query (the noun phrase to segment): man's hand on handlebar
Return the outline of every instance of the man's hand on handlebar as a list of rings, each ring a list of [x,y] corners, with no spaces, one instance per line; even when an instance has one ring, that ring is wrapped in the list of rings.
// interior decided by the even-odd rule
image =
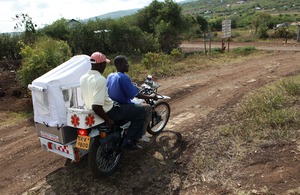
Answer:
[[[142,99],[149,99],[158,100],[159,99],[155,93],[153,93],[149,95],[141,93],[140,93],[135,97]]]
[[[158,100],[159,99],[156,94],[152,94],[150,95],[149,95],[151,99],[156,100]]]

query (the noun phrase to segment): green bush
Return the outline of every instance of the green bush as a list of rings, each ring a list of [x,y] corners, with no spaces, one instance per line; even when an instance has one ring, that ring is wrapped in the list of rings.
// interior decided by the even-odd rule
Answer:
[[[27,45],[23,45],[20,53],[23,59],[21,68],[18,72],[18,77],[21,83],[25,86],[29,84],[35,79],[69,59],[71,56],[71,50],[67,43],[62,41],[57,41],[52,39],[48,37],[42,37],[37,40],[32,46]]]
[[[240,33],[235,31],[232,31],[231,34],[231,38],[235,38],[240,36]]]
[[[291,28],[278,28],[280,29],[276,29],[273,35],[274,38],[293,38],[297,37],[297,35],[296,31]]]
[[[21,37],[17,35],[11,35],[7,33],[8,34],[2,33],[4,34],[0,34],[0,58],[1,60],[4,58],[11,60],[20,59],[20,54],[19,56],[20,49],[18,43],[21,39]]]
[[[183,59],[184,58],[184,54],[182,53],[180,49],[176,48],[175,48],[171,51],[170,56],[176,61],[178,61]]]
[[[144,57],[142,60],[142,64],[147,68],[145,69],[150,69],[156,67],[160,67],[170,63],[170,57],[166,54],[160,53],[156,53],[148,52]]]
[[[246,56],[244,55],[248,55],[256,51],[256,47],[252,46],[247,46],[245,47],[238,47],[233,49],[233,52],[236,54]]]

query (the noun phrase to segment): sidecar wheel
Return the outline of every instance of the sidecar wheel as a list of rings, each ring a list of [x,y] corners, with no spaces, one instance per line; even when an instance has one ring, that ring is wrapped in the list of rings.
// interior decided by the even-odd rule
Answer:
[[[115,147],[111,146],[113,145],[108,143],[106,144],[100,144],[100,143],[96,138],[91,146],[90,151],[88,157],[88,165],[93,175],[97,177],[107,177],[111,175],[118,169],[122,155],[122,153],[115,150]]]
[[[158,102],[154,107],[154,111],[152,116],[152,120],[151,120],[149,125],[147,131],[149,134],[156,135],[160,133],[165,127],[169,119],[170,115],[170,107],[168,103],[166,102]]]

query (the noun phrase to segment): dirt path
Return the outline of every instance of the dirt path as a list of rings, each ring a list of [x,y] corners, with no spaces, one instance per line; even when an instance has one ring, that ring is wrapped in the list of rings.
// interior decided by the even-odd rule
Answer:
[[[228,51],[228,46],[230,50],[239,47],[253,46],[257,49],[259,50],[280,51],[300,51],[300,43],[298,43],[294,41],[288,41],[287,43],[283,42],[276,42],[278,43],[270,42],[242,42],[244,43],[238,42],[230,42],[226,41],[225,40],[224,45],[226,47],[226,51]],[[184,42],[181,46],[182,50],[185,51],[200,51],[204,50],[205,46],[204,42]],[[215,48],[221,48],[222,46],[221,42],[210,42],[212,43],[207,42],[206,45],[206,49],[208,52],[210,47],[212,50]]]
[[[211,127],[218,124],[220,120],[216,118],[223,115],[225,111],[233,106],[247,93],[259,87],[283,77],[300,73],[300,52],[285,52],[281,51],[263,56],[257,56],[253,59],[240,63],[226,65],[208,69],[186,75],[159,80],[162,86],[160,92],[172,97],[170,103],[172,111],[170,121],[165,130],[161,135],[152,138],[152,143],[144,145],[143,151],[125,153],[120,169],[116,174],[107,179],[94,179],[86,168],[86,160],[65,166],[65,159],[56,155],[42,151],[31,120],[17,121],[13,125],[1,122],[3,118],[9,117],[7,113],[0,112],[0,188],[0,194],[21,194],[25,192],[32,194],[217,194],[226,193],[226,186],[218,184],[203,178],[201,174],[191,168],[190,163],[202,147],[208,143]],[[299,167],[300,154],[296,152],[283,155],[277,150],[273,150],[282,156],[282,161],[274,162],[273,167],[282,167],[281,181],[288,181],[279,187],[274,176],[258,180],[255,174],[259,172],[263,175],[271,175],[274,170],[266,168],[268,162],[258,164],[254,162],[264,162],[261,156],[253,157],[253,166],[241,166],[239,171],[244,175],[238,175],[231,172],[230,175],[236,179],[238,184],[246,188],[253,184],[258,188],[266,186],[276,194],[286,193],[288,189],[299,187],[300,176]],[[286,151],[297,150],[289,145]],[[6,100],[0,99],[1,108]]]

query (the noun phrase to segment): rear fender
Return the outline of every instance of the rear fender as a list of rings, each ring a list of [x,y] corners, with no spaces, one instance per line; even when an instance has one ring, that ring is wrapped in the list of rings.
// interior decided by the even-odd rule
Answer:
[[[99,136],[100,134],[98,129],[91,129],[93,130],[89,133],[89,137],[93,137],[91,138]]]

